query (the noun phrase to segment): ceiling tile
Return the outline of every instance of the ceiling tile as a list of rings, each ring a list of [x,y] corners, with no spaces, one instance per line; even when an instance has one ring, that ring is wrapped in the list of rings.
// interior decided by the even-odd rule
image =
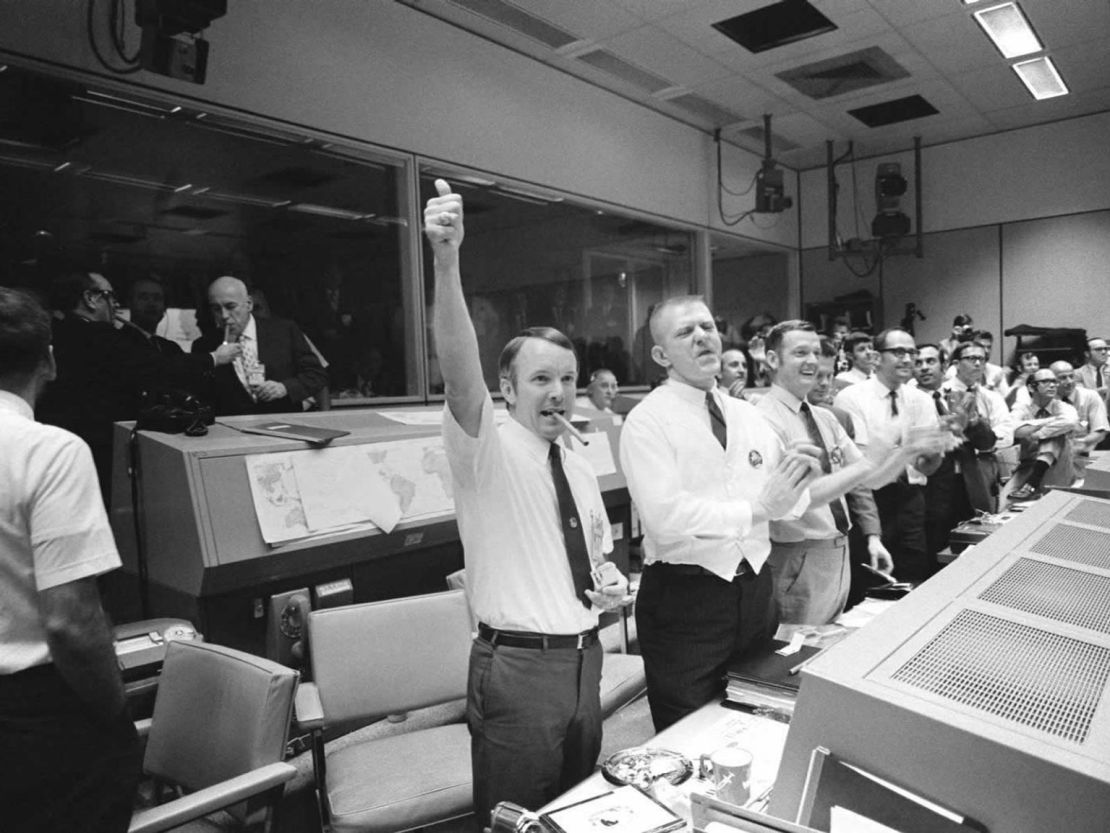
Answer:
[[[648,24],[634,30],[603,41],[605,48],[634,63],[653,67],[652,71],[682,86],[691,87],[730,75],[731,70],[698,52],[662,30]]]
[[[907,26],[900,31],[911,46],[924,55],[943,73],[959,73],[982,66],[989,66],[1001,60],[1000,54],[970,15],[954,15]]]
[[[1104,45],[1105,66],[1110,64],[1110,48],[1106,47],[1107,39],[1110,35],[1110,4],[1104,0],[1067,0],[1066,4],[1058,0],[1021,0],[1021,7],[1047,49],[1051,51],[1058,48],[1096,39],[1101,40]]]
[[[586,40],[597,41],[642,26],[643,20],[610,0],[593,0],[587,3],[568,4],[562,0],[510,0],[513,4]]]

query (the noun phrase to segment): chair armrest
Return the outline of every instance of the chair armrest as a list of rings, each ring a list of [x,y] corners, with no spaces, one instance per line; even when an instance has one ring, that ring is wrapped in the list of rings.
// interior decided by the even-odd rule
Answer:
[[[159,806],[141,810],[133,815],[128,833],[159,833],[182,825],[190,821],[237,803],[259,793],[278,786],[294,777],[297,773],[296,768],[289,764],[278,762],[251,771]]]
[[[294,703],[294,715],[297,727],[302,731],[313,731],[322,730],[324,726],[324,715],[318,689],[314,683],[308,682],[301,682],[296,689]]]

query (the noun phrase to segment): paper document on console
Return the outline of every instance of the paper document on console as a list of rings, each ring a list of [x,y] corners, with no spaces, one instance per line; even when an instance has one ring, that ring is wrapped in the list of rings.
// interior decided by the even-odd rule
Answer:
[[[342,526],[370,521],[387,533],[392,531],[401,518],[402,510],[397,495],[383,479],[371,461],[360,447],[343,446],[333,449],[323,449],[310,455],[298,455],[293,458],[293,464],[303,503],[306,522],[310,531],[317,532]]]

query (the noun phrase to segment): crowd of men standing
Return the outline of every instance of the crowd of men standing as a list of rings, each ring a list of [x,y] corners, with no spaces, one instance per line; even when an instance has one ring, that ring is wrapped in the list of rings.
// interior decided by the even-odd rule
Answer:
[[[667,375],[626,417],[620,441],[620,461],[644,530],[644,567],[635,611],[653,722],[660,731],[721,694],[726,668],[737,655],[770,641],[780,623],[825,624],[843,612],[852,591],[852,552],[872,570],[914,583],[929,578],[954,522],[999,505],[1000,452],[1021,443],[1012,498],[1034,498],[1050,483],[1073,481],[1083,453],[1106,438],[1106,341],[1092,338],[1080,371],[1065,362],[1029,369],[1011,409],[992,376],[984,339],[956,337],[950,353],[899,328],[846,336],[854,366],[837,374],[838,344],[801,319],[768,325],[757,356],[770,383],[756,399],[740,378],[755,373],[751,354],[728,357],[712,312],[699,296],[679,296],[656,303],[650,316],[651,358]],[[111,444],[111,422],[134,416],[141,392],[167,380],[203,393],[220,413],[296,411],[326,383],[325,371],[295,324],[256,317],[246,285],[227,275],[207,289],[212,328],[186,352],[152,334],[165,308],[156,281],[134,283],[131,323],[117,330],[114,289],[100,274],[75,272],[55,285],[53,321],[28,295],[0,289],[0,438],[9,475],[0,481],[0,510],[21,522],[4,525],[6,559],[0,559],[18,609],[0,625],[0,733],[5,744],[18,734],[32,744],[52,743],[50,722],[64,718],[69,742],[15,783],[24,791],[49,783],[54,801],[1,792],[48,816],[41,829],[117,830],[133,794],[136,748],[94,579],[120,563],[92,480]],[[567,442],[580,369],[572,342],[552,327],[531,327],[510,340],[500,355],[497,380],[511,419],[497,425],[462,284],[463,199],[440,179],[423,219],[435,266],[434,330],[445,387],[443,433],[468,575],[468,598],[478,625],[471,655],[467,702],[476,810],[482,826],[501,800],[537,809],[594,771],[601,744],[599,615],[627,603],[628,581],[608,559],[613,537],[593,469]],[[591,381],[592,407],[605,411],[617,389],[616,378],[600,370]]]

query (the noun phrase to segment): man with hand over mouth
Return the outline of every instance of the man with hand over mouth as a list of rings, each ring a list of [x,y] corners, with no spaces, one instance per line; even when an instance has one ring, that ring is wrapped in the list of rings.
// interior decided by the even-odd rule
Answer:
[[[573,410],[579,366],[570,340],[555,328],[529,328],[506,344],[499,361],[500,388],[512,417],[499,429],[494,425],[493,404],[483,376],[476,333],[464,299],[458,256],[464,235],[462,198],[443,180],[435,180],[437,195],[427,202],[424,231],[434,254],[435,296],[433,331],[446,393],[443,434],[452,477],[459,533],[464,547],[469,603],[480,624],[471,654],[467,714],[471,734],[475,806],[480,827],[488,826],[492,807],[505,800],[530,808],[541,807],[593,772],[601,744],[600,685],[602,649],[598,641],[598,614],[622,605],[628,582],[605,557],[613,547],[606,509],[591,465],[560,442]]]

